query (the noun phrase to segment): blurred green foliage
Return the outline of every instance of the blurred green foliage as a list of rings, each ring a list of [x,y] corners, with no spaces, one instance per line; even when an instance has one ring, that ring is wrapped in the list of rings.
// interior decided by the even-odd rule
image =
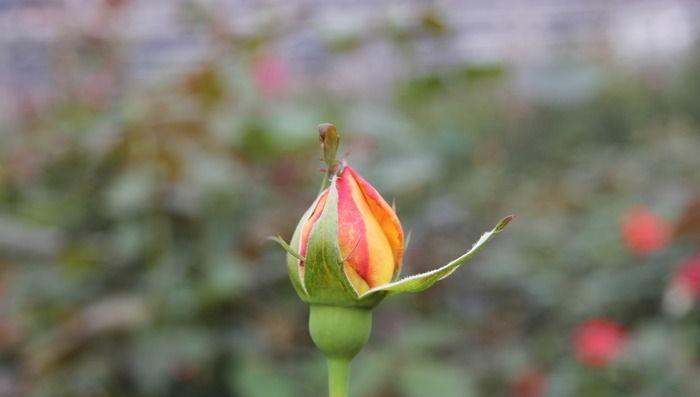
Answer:
[[[256,80],[256,69],[284,32],[270,31],[268,36],[226,36],[212,28],[213,47],[196,68],[153,84],[115,80],[112,92],[80,91],[84,79],[76,78],[49,106],[22,108],[16,122],[3,127],[0,157],[0,388],[13,396],[318,396],[325,390],[325,369],[306,332],[307,314],[287,280],[282,251],[263,239],[278,232],[287,237],[314,196],[321,173],[315,125],[330,120],[339,126],[350,161],[390,200],[394,197],[405,229],[413,232],[404,267],[407,274],[438,266],[462,251],[503,214],[517,215],[510,229],[454,277],[422,295],[392,299],[377,310],[371,344],[355,361],[353,391],[357,397],[509,396],[518,373],[535,367],[545,375],[548,396],[700,395],[700,316],[696,309],[679,318],[665,313],[661,303],[675,265],[698,249],[698,240],[680,239],[655,254],[641,256],[627,251],[619,235],[619,219],[627,208],[640,202],[671,220],[679,216],[700,185],[700,57],[661,75],[595,63],[559,63],[554,69],[515,69],[506,65],[464,65],[402,76],[386,99],[359,99],[315,85],[295,86],[274,67]],[[630,343],[622,358],[609,368],[591,369],[573,359],[571,337],[577,325],[594,315],[612,317],[630,329]],[[415,58],[415,40],[439,40],[450,28],[431,11],[415,24],[371,32],[401,49],[405,63]],[[78,57],[76,73],[90,74],[96,60],[121,65],[113,42],[76,36],[67,39],[65,50]],[[370,34],[327,40],[328,57],[341,57],[362,47]],[[280,92],[266,90],[259,78],[276,78]],[[204,14],[192,23],[211,23]]]

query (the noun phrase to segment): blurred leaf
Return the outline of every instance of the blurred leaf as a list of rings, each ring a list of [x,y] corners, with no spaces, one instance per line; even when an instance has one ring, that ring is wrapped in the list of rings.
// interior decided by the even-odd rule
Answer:
[[[106,193],[106,203],[108,211],[114,216],[118,217],[146,210],[150,206],[150,202],[155,192],[155,178],[154,173],[146,169],[137,169],[122,174],[113,182]]]
[[[244,287],[248,285],[250,281],[250,276],[247,269],[239,263],[235,261],[229,256],[217,257],[212,258],[211,262],[204,267],[206,273],[205,282],[205,290],[207,295],[220,299],[229,299],[235,296],[240,296]]]
[[[232,388],[245,397],[292,397],[296,396],[293,385],[297,383],[295,379],[288,378],[269,367],[265,367],[258,364],[248,363],[241,368],[237,368],[231,374],[230,383]]]
[[[218,104],[223,100],[225,93],[224,81],[222,79],[214,65],[206,65],[199,70],[187,77],[185,87],[188,92],[200,101],[205,108],[209,109]]]
[[[181,366],[205,366],[215,351],[215,341],[210,333],[201,328],[190,327],[155,328],[137,335],[133,348],[129,353],[130,363],[133,370],[133,376],[138,382],[140,388],[145,394],[162,393],[177,372]]]
[[[447,24],[443,17],[434,9],[430,9],[421,16],[421,22],[424,28],[429,32],[437,36],[441,35],[447,32],[448,28]]]
[[[421,322],[412,324],[400,333],[393,342],[396,348],[415,350],[427,350],[447,346],[456,343],[463,334],[463,331],[454,325],[442,322]]]
[[[403,368],[398,380],[398,387],[402,395],[408,397],[422,397],[434,395],[438,395],[442,397],[465,397],[476,396],[469,376],[466,370],[458,367],[450,366],[440,362],[431,362],[427,360],[409,363]]]
[[[359,396],[366,396],[368,397],[376,395],[386,384],[390,378],[390,373],[394,373],[395,369],[392,365],[390,353],[386,351],[378,351],[376,352],[367,352],[360,355],[354,360],[352,368],[352,379],[351,392]]]

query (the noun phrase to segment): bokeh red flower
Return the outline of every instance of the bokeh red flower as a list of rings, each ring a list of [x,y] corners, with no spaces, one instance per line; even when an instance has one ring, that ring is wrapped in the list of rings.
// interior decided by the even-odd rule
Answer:
[[[611,320],[604,318],[595,318],[582,323],[577,329],[573,339],[574,351],[576,359],[583,364],[593,367],[604,367],[610,364],[614,360],[623,352],[628,339],[627,331],[622,326]]]
[[[518,374],[511,386],[512,394],[516,397],[540,397],[545,395],[546,389],[546,379],[543,373],[536,369],[528,369]]]
[[[629,209],[623,217],[621,225],[621,236],[626,245],[632,252],[643,255],[652,253],[665,247],[668,243],[670,236],[670,226],[666,220],[642,206],[636,206]]]
[[[685,293],[695,299],[700,298],[700,253],[698,253],[681,264],[676,270],[672,282],[675,287],[680,289]]]

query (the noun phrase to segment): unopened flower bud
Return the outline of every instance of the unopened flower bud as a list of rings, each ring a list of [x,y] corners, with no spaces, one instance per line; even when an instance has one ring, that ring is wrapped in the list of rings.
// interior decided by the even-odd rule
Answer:
[[[367,341],[371,330],[371,310],[388,294],[423,291],[452,273],[513,220],[511,216],[502,219],[493,230],[482,235],[469,251],[447,264],[434,270],[398,280],[405,248],[404,232],[393,206],[389,205],[374,187],[349,166],[336,161],[340,135],[332,124],[320,124],[319,136],[327,169],[320,193],[300,220],[289,244],[279,237],[275,238],[287,252],[287,268],[294,288],[302,300],[310,305],[310,334],[315,344],[328,357],[329,385],[332,397],[345,397],[347,393],[347,381],[350,361]]]

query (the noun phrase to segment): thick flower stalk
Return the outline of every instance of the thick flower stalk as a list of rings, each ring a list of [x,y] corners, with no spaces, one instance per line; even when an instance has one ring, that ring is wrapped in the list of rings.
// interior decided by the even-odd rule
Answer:
[[[294,288],[302,300],[310,305],[309,329],[312,339],[328,360],[330,397],[348,397],[349,363],[368,340],[371,330],[371,310],[386,296],[398,293],[423,291],[449,275],[470,258],[509,223],[512,217],[507,217],[500,221],[493,230],[482,235],[469,251],[446,265],[428,272],[398,279],[405,247],[404,231],[394,209],[386,202],[375,188],[348,165],[335,159],[340,137],[333,125],[321,124],[319,130],[326,170],[320,193],[300,220],[289,244],[279,237],[275,238],[287,251],[287,268]]]

